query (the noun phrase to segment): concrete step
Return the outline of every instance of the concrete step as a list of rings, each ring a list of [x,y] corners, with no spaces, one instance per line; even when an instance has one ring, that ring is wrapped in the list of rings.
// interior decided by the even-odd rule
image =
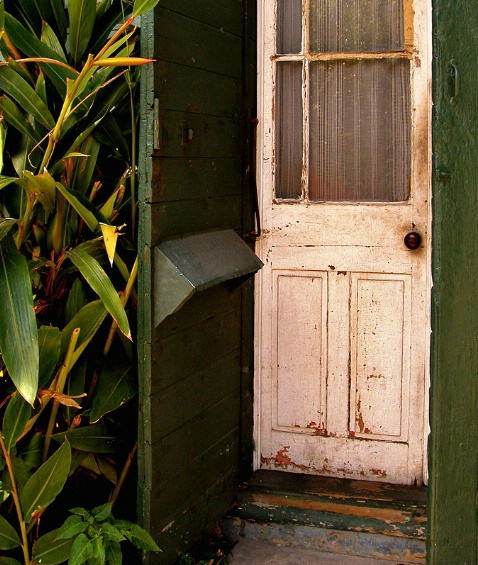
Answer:
[[[228,560],[229,565],[390,565],[390,561],[379,560],[368,558],[344,555],[306,549],[298,547],[288,547],[280,546],[262,541],[244,539],[237,544]]]
[[[259,471],[241,489],[237,506],[230,512],[225,522],[226,533],[235,541],[243,539],[262,541],[289,548],[298,548],[367,559],[378,559],[394,563],[420,565],[426,563],[426,488],[391,485],[383,483],[337,479],[268,471]]]

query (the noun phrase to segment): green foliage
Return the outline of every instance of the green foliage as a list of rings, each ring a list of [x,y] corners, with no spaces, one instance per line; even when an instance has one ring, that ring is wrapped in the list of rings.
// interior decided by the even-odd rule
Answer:
[[[147,532],[137,525],[125,520],[116,520],[113,515],[111,502],[95,508],[90,512],[82,508],[76,508],[69,510],[72,514],[56,532],[54,537],[51,532],[38,540],[33,553],[33,564],[54,565],[68,559],[68,565],[80,565],[84,563],[91,565],[101,565],[105,564],[116,565],[122,563],[122,554],[120,544],[124,541],[128,541],[139,549],[154,551],[159,551],[158,546]]]
[[[0,564],[118,564],[122,562],[121,543],[127,540],[140,549],[158,550],[148,534],[132,523],[113,519],[111,511],[136,449],[134,436],[124,440],[131,422],[122,423],[120,407],[134,397],[137,389],[129,340],[133,339],[137,256],[135,249],[136,195],[136,87],[139,81],[139,67],[151,61],[139,57],[133,18],[153,8],[157,0],[69,0],[67,9],[63,0],[0,0],[0,451]],[[75,487],[93,475],[111,487],[100,494],[111,502],[90,512],[76,509],[60,529],[56,528]]]

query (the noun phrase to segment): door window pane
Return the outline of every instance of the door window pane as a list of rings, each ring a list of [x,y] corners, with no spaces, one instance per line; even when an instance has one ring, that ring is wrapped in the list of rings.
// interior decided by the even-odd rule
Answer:
[[[303,136],[302,83],[302,63],[288,62],[277,63],[276,100],[276,198],[301,198],[301,185],[303,150]]]
[[[410,99],[409,70],[410,62],[406,59],[377,59],[377,60],[318,62],[311,63],[310,123],[309,198],[315,201],[341,201],[386,202],[404,201],[408,198],[410,177]]]
[[[302,0],[277,0],[277,53],[282,54],[296,54],[301,52],[302,34]]]
[[[403,0],[311,0],[309,17],[310,23],[310,51],[315,52],[373,52],[403,50],[404,43]]]

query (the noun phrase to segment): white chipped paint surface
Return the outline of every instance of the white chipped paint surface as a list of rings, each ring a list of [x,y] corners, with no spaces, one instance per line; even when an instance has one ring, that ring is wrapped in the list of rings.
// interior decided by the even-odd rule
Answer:
[[[256,249],[265,264],[257,283],[256,308],[256,406],[255,410],[256,468],[308,473],[409,484],[423,482],[425,469],[427,406],[430,274],[430,177],[429,8],[427,0],[416,0],[413,4],[413,33],[414,43],[410,53],[411,64],[412,154],[411,197],[407,202],[362,204],[358,203],[309,203],[306,197],[293,203],[274,199],[274,1],[262,0],[259,10],[259,29],[264,50],[259,59],[259,89],[260,111],[258,167],[263,232]],[[403,238],[410,231],[419,231],[423,238],[422,248],[411,252],[403,245]]]

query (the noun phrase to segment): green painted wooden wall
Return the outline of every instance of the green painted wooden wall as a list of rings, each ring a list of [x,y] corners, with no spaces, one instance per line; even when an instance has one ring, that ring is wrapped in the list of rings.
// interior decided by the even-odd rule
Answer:
[[[143,77],[143,112],[150,115],[144,124],[142,145],[149,146],[142,156],[143,173],[140,200],[140,239],[143,249],[140,291],[140,329],[143,341],[140,345],[140,368],[144,380],[141,391],[139,474],[141,518],[164,552],[147,557],[149,564],[169,565],[225,512],[235,499],[240,475],[250,467],[252,436],[252,281],[233,293],[224,283],[197,294],[178,312],[170,316],[155,330],[147,318],[155,298],[151,283],[151,248],[166,238],[218,228],[232,228],[242,235],[253,230],[250,162],[251,150],[249,125],[255,101],[254,68],[248,60],[255,61],[254,45],[255,23],[248,20],[248,4],[242,0],[161,0],[143,31],[155,61],[153,75]],[[157,124],[150,123],[155,98],[158,110]]]
[[[428,563],[435,565],[477,565],[478,415],[477,405],[478,365],[478,9],[476,3],[462,0],[435,0],[433,7],[433,40],[434,52],[433,81],[434,114],[433,119],[434,181],[433,214],[433,311],[430,468],[431,466],[429,513],[430,517]]]

